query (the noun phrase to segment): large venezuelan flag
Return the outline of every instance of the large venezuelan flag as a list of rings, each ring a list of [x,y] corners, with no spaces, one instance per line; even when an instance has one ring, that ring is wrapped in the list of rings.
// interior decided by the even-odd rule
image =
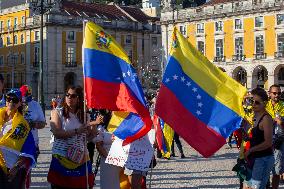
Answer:
[[[108,109],[115,111],[121,111],[130,112],[138,117],[140,117],[144,124],[143,125],[139,122],[132,121],[130,126],[134,127],[139,126],[140,128],[135,132],[129,132],[124,137],[125,139],[124,144],[129,143],[147,134],[151,127],[152,123],[149,112],[147,107],[142,88],[136,73],[129,59],[127,54],[119,44],[99,26],[91,22],[87,22],[85,28],[85,36],[83,46],[84,74],[87,105],[89,108]]]
[[[170,53],[167,66],[164,74],[156,105],[156,114],[160,117],[167,123],[195,149],[205,157],[209,157],[224,145],[228,136],[240,126],[244,113],[242,106],[242,101],[243,97],[246,93],[246,88],[241,85],[227,75],[214,65],[187,41],[175,27],[174,29]]]

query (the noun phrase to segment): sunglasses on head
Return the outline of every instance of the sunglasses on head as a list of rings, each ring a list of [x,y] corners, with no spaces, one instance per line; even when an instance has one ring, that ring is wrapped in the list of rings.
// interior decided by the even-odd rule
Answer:
[[[19,99],[17,97],[11,96],[6,96],[6,102],[10,102],[11,104],[11,102],[15,103],[15,104],[19,102]]]
[[[281,95],[281,92],[269,92],[273,94],[274,95],[278,95],[276,94]]]
[[[68,93],[64,96],[71,98],[77,98],[79,96],[76,94],[72,94]]]

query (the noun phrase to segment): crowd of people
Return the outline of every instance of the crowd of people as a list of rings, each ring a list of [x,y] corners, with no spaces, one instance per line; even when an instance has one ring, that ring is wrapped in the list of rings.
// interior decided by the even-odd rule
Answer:
[[[236,130],[233,135],[235,136],[237,142],[237,146],[240,150],[240,155],[236,165],[234,166],[233,170],[236,171],[240,179],[240,189],[270,189],[268,188],[277,189],[279,188],[280,177],[284,172],[284,134],[283,136],[284,128],[284,124],[283,120],[284,116],[284,102],[280,101],[281,89],[279,85],[275,84],[269,87],[268,92],[261,88],[255,88],[246,96],[243,102],[245,113],[245,119],[244,119],[240,129]],[[272,180],[269,179],[272,174]]]
[[[113,141],[120,140],[107,129],[112,115],[111,111],[105,110],[96,111],[90,110],[86,117],[84,110],[83,88],[78,86],[68,86],[64,98],[56,97],[52,100],[52,108],[50,120],[50,127],[54,138],[52,146],[52,157],[47,179],[53,189],[74,188],[93,188],[97,168],[100,167],[100,188],[108,189],[130,188],[134,189],[146,188],[146,178],[147,172],[153,165],[153,159],[147,162],[148,169],[135,169],[127,166],[121,167],[106,163]],[[240,189],[253,189],[278,188],[280,179],[284,172],[284,102],[280,101],[281,90],[280,86],[275,84],[270,87],[268,92],[261,88],[254,88],[244,99],[245,118],[240,129],[234,132],[240,152],[240,156],[236,165],[233,170],[237,172],[240,179]],[[33,99],[31,86],[24,85],[17,89],[12,89],[4,94],[4,78],[0,73],[0,180],[1,188],[29,188],[31,181],[31,172],[36,163],[40,153],[39,144],[38,129],[43,129],[46,124],[46,119],[39,103]],[[185,157],[179,137],[175,132],[173,139],[176,143],[180,153],[181,159]],[[151,140],[150,132],[145,138],[150,141],[147,151],[153,157],[154,140]],[[175,157],[174,143],[173,141],[171,156]],[[140,140],[131,143],[138,148]],[[152,114],[154,105],[149,100]],[[98,152],[98,156],[94,157],[95,148]],[[92,168],[93,164],[96,168],[94,173]],[[157,156],[161,158],[161,152]]]

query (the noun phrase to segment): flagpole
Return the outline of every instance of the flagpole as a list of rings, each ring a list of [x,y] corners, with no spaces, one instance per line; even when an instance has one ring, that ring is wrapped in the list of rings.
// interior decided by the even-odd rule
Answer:
[[[87,122],[86,111],[86,99],[85,86],[84,69],[84,46],[85,32],[85,28],[87,21],[88,20],[84,20],[83,23],[83,38],[82,55],[82,59],[83,75],[83,79],[84,95],[84,122],[85,126]],[[88,154],[89,153],[85,153],[86,163],[85,162],[86,174],[86,183],[87,189],[89,189],[88,174],[88,161],[87,163],[88,156],[87,158]],[[87,135],[83,138],[85,138],[85,142],[84,140],[85,145],[87,145]]]

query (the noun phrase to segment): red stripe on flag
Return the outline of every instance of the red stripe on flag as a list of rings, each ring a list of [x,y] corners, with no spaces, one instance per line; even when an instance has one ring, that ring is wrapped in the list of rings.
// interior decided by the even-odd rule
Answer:
[[[153,122],[155,128],[156,134],[156,141],[158,145],[158,148],[160,151],[163,150],[163,140],[162,142],[163,135],[159,119],[160,118],[156,115],[154,115]]]
[[[55,171],[51,170],[49,170],[47,180],[50,183],[59,186],[67,188],[87,188],[86,183],[86,176],[65,176]],[[94,185],[94,175],[93,173],[89,173],[88,177],[88,181],[89,187],[93,187]]]
[[[156,105],[156,110],[157,115],[163,119],[167,123],[190,145],[201,154],[205,157],[209,157],[221,148],[226,142],[226,141],[222,136],[195,117],[195,116],[184,107],[176,97],[167,87],[162,84],[159,93]]]
[[[140,116],[142,120],[145,124],[141,130],[134,135],[128,137],[124,140],[123,145],[130,143],[142,137],[148,133],[152,126],[152,121],[148,109],[135,98],[131,93],[125,84],[121,83],[115,83],[102,81],[91,78],[85,77],[85,88],[86,94],[87,106],[91,108],[103,109],[107,109],[115,111],[123,111],[136,113]]]
[[[146,116],[150,113],[149,112],[146,107],[143,106],[131,93],[125,84],[121,83],[117,83],[109,82],[102,81],[91,78],[86,77],[85,80],[85,87],[87,103],[87,106],[91,108],[104,109],[108,109],[116,111],[124,111],[136,113],[141,116]]]

